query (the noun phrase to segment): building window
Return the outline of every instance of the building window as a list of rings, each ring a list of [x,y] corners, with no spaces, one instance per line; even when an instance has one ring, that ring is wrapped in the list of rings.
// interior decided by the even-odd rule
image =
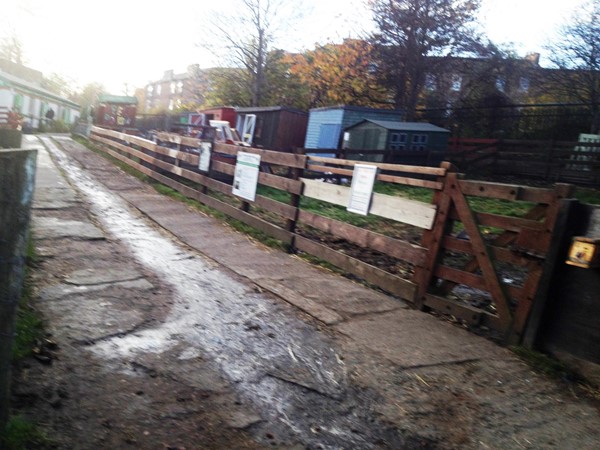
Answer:
[[[390,141],[389,148],[392,150],[404,150],[406,145],[407,135],[403,133],[394,132],[390,134]]]
[[[462,86],[462,76],[460,75],[455,74],[452,76],[451,83],[451,90],[456,91],[460,91]]]
[[[148,85],[150,86],[147,86],[147,94],[150,98],[153,94],[154,89],[152,85]]]
[[[172,111],[174,108],[174,101],[172,98],[169,102],[168,109]]]
[[[174,82],[173,81],[170,85],[170,92],[171,94],[175,94],[176,92],[176,83]]]
[[[160,96],[162,91],[162,87],[159,83],[157,86],[156,84],[156,94]]]
[[[529,92],[530,82],[529,78],[525,77],[520,77],[519,82],[519,90],[523,92]]]
[[[505,77],[501,76],[498,76],[496,79],[496,89],[501,92],[505,92],[506,86],[506,81]]]
[[[177,84],[177,93],[181,93],[180,94],[183,92],[183,82],[181,81],[180,80]]]
[[[428,140],[428,136],[425,134],[415,134],[412,136],[411,149],[411,150],[416,151],[424,151],[426,148]]]
[[[23,106],[23,96],[20,94],[16,94],[13,99],[13,110],[20,113]]]
[[[436,90],[436,80],[434,75],[429,73],[427,73],[425,77],[425,89],[429,91],[433,91]]]

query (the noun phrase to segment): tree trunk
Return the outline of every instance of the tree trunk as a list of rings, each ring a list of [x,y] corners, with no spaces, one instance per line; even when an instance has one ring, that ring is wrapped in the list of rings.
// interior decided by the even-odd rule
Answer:
[[[10,151],[0,151],[0,430],[4,430],[8,419],[9,407],[9,396],[12,350],[15,332],[16,312],[22,289],[31,200],[33,193],[36,165],[37,150],[12,150]]]

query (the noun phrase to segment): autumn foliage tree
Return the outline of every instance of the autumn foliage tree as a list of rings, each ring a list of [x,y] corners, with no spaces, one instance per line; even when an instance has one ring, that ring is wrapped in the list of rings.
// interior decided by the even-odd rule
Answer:
[[[390,104],[385,91],[376,79],[373,68],[373,48],[367,41],[347,39],[341,44],[332,44],[318,45],[315,49],[301,54],[287,56],[291,63],[290,70],[292,74],[297,75],[308,91],[309,99],[309,107],[316,107],[340,104],[363,106],[379,106]]]

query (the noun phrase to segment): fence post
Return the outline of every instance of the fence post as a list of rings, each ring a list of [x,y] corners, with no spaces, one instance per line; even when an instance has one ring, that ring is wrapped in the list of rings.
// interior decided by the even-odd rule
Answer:
[[[295,215],[294,219],[288,219],[286,225],[286,229],[292,233],[292,239],[288,251],[291,253],[295,253],[296,227],[298,219],[303,188],[299,194],[291,194],[289,204],[295,208]],[[290,178],[295,181],[299,181],[304,175],[304,168],[291,168],[289,174]],[[304,149],[300,148],[294,148],[294,154],[305,155]]]
[[[422,246],[428,249],[427,258],[423,267],[416,267],[414,272],[413,281],[417,286],[417,292],[414,301],[415,307],[421,310],[425,309],[425,297],[432,279],[436,264],[439,262],[440,254],[443,237],[451,230],[452,222],[449,216],[452,206],[452,202],[450,194],[450,186],[448,182],[448,172],[456,172],[456,167],[445,161],[439,165],[447,170],[446,175],[438,177],[438,181],[444,184],[442,190],[434,193],[434,197],[432,202],[437,208],[436,217],[431,230],[426,230],[423,235],[422,242]]]
[[[8,419],[10,379],[12,350],[15,332],[16,312],[22,289],[30,210],[35,178],[37,150],[5,150],[0,152],[0,430],[4,429]]]

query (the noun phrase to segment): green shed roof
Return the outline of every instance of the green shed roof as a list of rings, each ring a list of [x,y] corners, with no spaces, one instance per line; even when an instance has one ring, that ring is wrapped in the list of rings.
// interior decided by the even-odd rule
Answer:
[[[123,104],[137,104],[138,102],[137,98],[133,96],[120,96],[114,95],[104,94],[99,97],[99,101],[102,103]]]
[[[356,127],[366,122],[370,122],[381,127],[389,130],[398,131],[405,131],[428,132],[435,132],[450,133],[450,131],[446,129],[439,127],[429,123],[417,122],[384,121],[380,120],[366,119],[348,128],[349,129]]]

